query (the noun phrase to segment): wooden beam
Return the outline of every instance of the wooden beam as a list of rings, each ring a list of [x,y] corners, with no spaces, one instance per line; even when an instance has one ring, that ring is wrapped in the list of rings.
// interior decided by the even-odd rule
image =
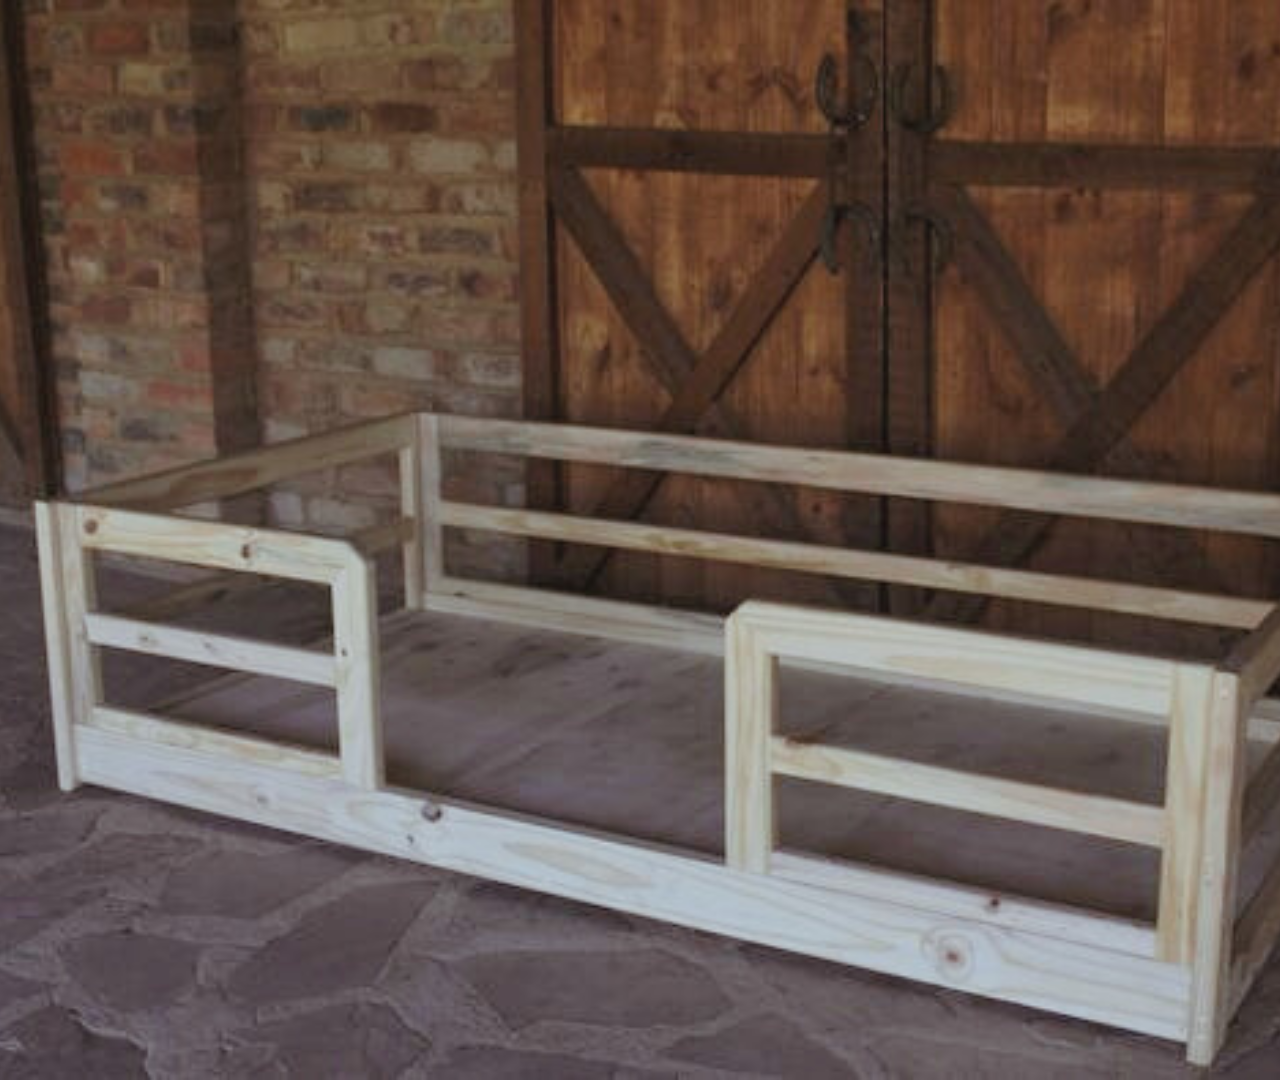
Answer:
[[[596,126],[558,126],[547,132],[547,143],[552,160],[563,167],[633,169],[753,176],[805,177],[822,178],[827,173],[831,142],[829,135],[728,132],[623,128]]]
[[[937,184],[958,185],[1124,189],[1182,192],[1188,190],[1254,192],[1273,190],[1280,179],[1280,155],[1269,147],[1180,147],[1149,145],[1106,145],[1075,143],[978,143],[939,139],[928,142],[927,159],[930,176]]]
[[[1131,426],[1194,355],[1255,274],[1273,256],[1280,243],[1280,199],[1258,199],[1182,290],[1090,407],[1065,431],[1047,457],[1048,469],[1081,472],[1095,469],[1124,437]],[[975,545],[968,558],[981,564],[1008,565],[1017,563],[1034,551],[1053,521],[1006,515]],[[964,610],[948,598],[940,598],[930,605],[931,616],[952,619]]]
[[[774,736],[769,743],[769,767],[775,774],[1024,823],[1154,847],[1162,845],[1165,815],[1161,807],[944,768],[871,753]]]
[[[1223,670],[1237,675],[1241,682],[1241,693],[1250,704],[1265,695],[1280,676],[1280,604],[1276,604],[1251,634],[1238,643],[1223,663]]]
[[[843,492],[864,493],[1066,515],[1280,538],[1280,495],[1032,470],[730,441],[661,433],[452,416],[438,418],[445,448],[504,454],[537,456],[575,462],[805,486]]]
[[[546,135],[554,119],[554,41],[552,0],[516,0],[514,9],[516,48],[516,103],[523,415],[533,420],[559,419],[560,359],[556,226],[548,189],[547,174],[550,151]],[[528,462],[526,483],[529,506],[558,509],[562,502],[560,469],[554,462]],[[555,552],[537,544],[531,551],[531,572],[535,581],[550,580]]]
[[[444,501],[437,507],[441,525],[548,540],[719,561],[869,581],[902,584],[1050,604],[1143,615],[1151,618],[1252,629],[1269,611],[1269,603],[1070,576],[981,567],[921,557],[724,534],[614,520]]]
[[[21,5],[0,4],[0,282],[4,286],[0,302],[10,313],[12,340],[1,344],[13,366],[16,395],[9,431],[3,433],[14,442],[23,465],[26,493],[32,497],[52,494],[58,486],[58,464],[56,420],[47,363],[48,333],[39,199],[35,189],[25,73],[26,69]]]
[[[332,687],[336,684],[334,657],[330,654],[252,639],[91,612],[85,616],[88,639],[91,644],[313,685]]]
[[[433,820],[423,818],[424,792],[396,790],[366,792],[332,779],[301,776],[246,760],[230,770],[218,755],[162,746],[90,728],[78,748],[78,761],[88,782],[452,871],[804,954],[1176,1039],[1186,1037],[1186,970],[1100,945],[1005,929],[984,921],[732,869],[717,860],[436,799]]]
[[[185,466],[89,491],[80,497],[81,502],[156,512],[170,511],[203,502],[224,499],[257,490],[286,479],[400,451],[413,443],[415,418],[410,413],[382,420],[363,422],[319,434],[294,439],[189,466]]]

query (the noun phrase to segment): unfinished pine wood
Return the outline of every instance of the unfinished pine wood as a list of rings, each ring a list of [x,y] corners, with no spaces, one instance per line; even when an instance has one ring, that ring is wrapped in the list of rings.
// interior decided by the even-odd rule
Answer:
[[[674,528],[540,512],[480,506],[444,500],[437,508],[441,525],[516,535],[778,568],[853,579],[902,584],[1137,614],[1156,618],[1253,629],[1271,608],[1267,603],[1115,583],[951,563],[924,558],[830,548],[795,542],[767,540]]]
[[[411,414],[380,421],[364,422],[321,434],[307,436],[192,466],[179,467],[169,471],[96,489],[91,497],[96,504],[145,511],[165,511],[244,494],[299,475],[343,466],[371,457],[397,453],[412,445],[415,422]]]
[[[329,585],[350,564],[363,560],[348,541],[253,527],[247,527],[92,506],[64,506],[63,512],[80,545],[87,549],[112,551],[116,553]]]
[[[52,724],[59,784],[62,791],[70,791],[79,785],[75,769],[74,739],[78,710],[78,697],[74,682],[77,672],[82,673],[86,667],[75,659],[75,650],[84,646],[73,637],[72,621],[80,607],[80,590],[74,589],[75,581],[84,577],[83,569],[69,583],[63,573],[69,554],[63,549],[69,544],[75,553],[75,538],[62,533],[66,516],[57,504],[38,502],[34,505],[41,580],[42,611],[46,636],[46,652],[51,695]]]
[[[1280,677],[1280,605],[1276,605],[1250,635],[1238,644],[1227,657],[1224,665],[1225,669],[1239,676],[1241,683],[1241,694],[1250,703],[1264,696]]]
[[[1203,775],[1202,838],[1198,859],[1200,892],[1197,898],[1187,1055],[1192,1064],[1210,1065],[1222,1043],[1231,1014],[1231,973],[1234,921],[1239,871],[1244,763],[1244,710],[1239,679],[1233,674],[1220,672],[1215,676],[1208,739],[1199,763]]]
[[[445,575],[443,518],[441,512],[443,473],[442,446],[438,416],[423,414],[418,417],[418,444],[422,457],[418,475],[420,494],[418,498],[422,513],[420,521],[422,566],[420,574],[422,587],[428,594],[439,588]]]
[[[863,752],[775,737],[768,741],[768,767],[773,773],[811,781],[832,784],[954,809],[1157,847],[1163,843],[1164,813],[1160,807],[988,777]]]
[[[1188,991],[1186,969],[1092,945],[1002,928],[876,899],[783,880],[773,875],[740,872],[720,864],[440,801],[438,818],[424,821],[421,797],[405,793],[361,791],[339,781],[300,776],[248,762],[230,768],[215,755],[153,744],[110,732],[87,729],[78,748],[81,769],[88,782],[565,897],[889,973],[1175,1039],[1185,1038]]]
[[[777,837],[769,747],[777,723],[779,696],[777,659],[762,652],[750,629],[731,616],[725,627],[725,784],[726,860],[730,867],[760,874],[768,872]]]
[[[1280,496],[1262,490],[1254,492],[1092,477],[1058,472],[808,449],[792,446],[772,446],[645,432],[447,416],[439,419],[444,444],[451,448],[546,457],[562,460],[777,483],[792,483],[816,488],[1027,510],[1058,515],[1101,518],[1280,538]]]
[[[85,617],[89,643],[162,657],[286,679],[309,684],[332,687],[337,683],[333,655],[248,638],[188,629],[105,614],[90,613]]]
[[[402,518],[409,524],[408,532],[402,539],[403,553],[402,568],[405,607],[411,609],[419,607],[425,583],[426,557],[424,547],[427,515],[424,503],[423,466],[426,459],[422,442],[421,422],[415,416],[410,444],[399,451],[398,474]]]
[[[734,617],[751,626],[765,648],[774,655],[998,691],[1010,691],[1039,698],[1088,705],[1115,707],[1167,717],[1171,706],[1172,662],[1157,659],[872,617],[752,601],[740,607]]]
[[[94,709],[82,728],[112,733],[143,743],[212,755],[230,766],[240,763],[258,764],[305,776],[335,778],[340,775],[340,763],[335,756],[303,748],[155,716],[133,710],[101,706]]]
[[[1024,930],[1050,938],[1093,944],[1136,956],[1155,957],[1155,934],[1149,925],[1083,909],[973,888],[850,862],[778,850],[772,854],[769,871],[774,877],[834,890],[1002,926],[1012,930]]]
[[[379,629],[374,565],[364,560],[356,560],[348,564],[333,582],[333,615],[339,745],[344,780],[356,787],[373,790],[382,786],[385,776],[385,760],[381,719]]]
[[[1204,844],[1205,778],[1202,764],[1209,750],[1213,705],[1214,675],[1212,669],[1186,664],[1175,667],[1169,731],[1165,789],[1165,829],[1158,914],[1159,956],[1172,962],[1189,963],[1194,955],[1202,853]]]

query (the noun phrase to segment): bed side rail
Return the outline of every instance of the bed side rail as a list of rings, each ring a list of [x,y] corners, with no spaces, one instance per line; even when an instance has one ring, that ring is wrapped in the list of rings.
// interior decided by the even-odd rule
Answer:
[[[147,741],[211,750],[231,764],[245,760],[265,761],[309,774],[331,773],[360,788],[377,789],[384,780],[379,698],[378,620],[374,563],[349,541],[91,505],[49,502],[37,504],[37,525],[60,785],[69,790],[78,784],[87,746],[96,738],[137,738],[144,754]],[[303,649],[98,611],[93,558],[94,552],[109,552],[242,574],[248,573],[327,586],[331,593],[334,636],[329,650]],[[338,757],[113,708],[105,703],[99,655],[107,647],[333,688],[338,705]]]
[[[1237,673],[1208,666],[1004,637],[988,633],[752,601],[741,606],[728,621],[726,631],[726,847],[728,864],[748,872],[840,881],[840,868],[777,850],[773,789],[775,777],[786,776],[1156,848],[1163,855],[1157,918],[1150,946],[1156,958],[1190,968],[1192,992],[1188,1039],[1197,1061],[1217,1046],[1229,1013],[1239,811],[1246,710]],[[1049,703],[1088,707],[1100,704],[1164,717],[1170,730],[1165,803],[1155,805],[1004,779],[779,736],[778,666],[782,661],[814,663],[910,680],[1024,693]],[[917,886],[914,903],[930,903],[927,890]],[[1074,912],[1072,920],[1100,919],[1095,913]]]
[[[532,539],[722,561],[860,580],[1107,611],[1252,631],[1273,608],[1268,601],[801,542],[775,540],[545,511],[477,505],[444,498],[439,482],[441,450],[483,452],[712,477],[795,484],[843,492],[912,498],[1248,534],[1280,538],[1280,498],[1270,493],[1225,491],[834,451],[769,446],[674,435],[451,416],[425,418],[426,444],[432,459],[426,473],[427,550],[440,551],[442,528],[470,529]],[[438,596],[453,597],[481,609],[488,603],[513,607],[531,598],[507,587],[502,597],[447,575],[438,565],[428,570],[426,586]],[[580,614],[590,615],[591,600],[575,601]]]

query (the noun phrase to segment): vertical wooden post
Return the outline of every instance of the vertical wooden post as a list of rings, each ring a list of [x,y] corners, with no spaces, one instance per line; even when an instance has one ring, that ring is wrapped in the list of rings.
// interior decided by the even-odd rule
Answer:
[[[778,660],[762,650],[755,633],[738,618],[732,615],[726,622],[725,664],[726,818],[726,860],[732,868],[761,873],[767,873],[776,839],[776,819],[769,756],[770,740],[775,729],[778,706]]]
[[[1198,860],[1199,891],[1195,921],[1187,1058],[1194,1064],[1209,1065],[1223,1041],[1230,1016],[1230,978],[1239,856],[1242,798],[1245,779],[1245,715],[1238,676],[1218,670],[1214,677],[1208,735],[1198,763],[1203,775],[1202,846]]]
[[[349,784],[372,790],[379,788],[384,780],[384,761],[381,714],[378,612],[375,571],[371,562],[355,554],[333,583],[334,644],[337,674],[337,703],[340,755],[343,775]]]
[[[49,335],[38,195],[35,189],[28,102],[25,97],[26,69],[21,5],[0,5],[0,306],[8,310],[10,332],[0,344],[0,364],[10,368],[7,381],[13,392],[11,401],[0,400],[0,440],[15,436],[22,464],[24,486],[29,497],[51,495],[58,487],[58,462],[56,420],[47,359]]]
[[[553,64],[554,24],[551,0],[515,0],[515,24],[517,79],[517,157],[520,228],[520,295],[522,330],[523,401],[525,419],[556,420],[559,412],[559,353],[556,284],[556,230],[547,181],[547,130],[555,123]],[[556,462],[530,460],[526,467],[527,505],[536,509],[557,509],[560,501],[560,467]],[[545,584],[554,578],[555,548],[551,543],[530,543],[530,571],[534,584]]]
[[[1157,928],[1158,956],[1172,963],[1190,964],[1194,953],[1197,909],[1200,886],[1200,858],[1203,847],[1205,775],[1201,764],[1207,755],[1213,708],[1214,671],[1204,665],[1177,664],[1173,673],[1165,789],[1165,836],[1163,845]]]
[[[418,420],[420,459],[421,508],[423,523],[420,533],[423,544],[423,586],[425,593],[438,588],[445,574],[444,535],[439,508],[442,498],[442,486],[443,470],[441,441],[438,416],[423,413]]]
[[[404,600],[406,609],[418,610],[422,609],[425,585],[425,530],[427,525],[423,502],[422,464],[423,460],[423,439],[420,418],[416,418],[409,443],[399,451],[398,462],[402,517],[412,522],[412,535],[405,542],[403,549]]]
[[[65,792],[79,786],[75,746],[75,725],[87,722],[102,699],[102,683],[97,649],[88,642],[84,616],[96,605],[96,586],[90,557],[78,540],[79,518],[75,508],[41,501],[35,505],[43,610],[46,634],[58,783]]]

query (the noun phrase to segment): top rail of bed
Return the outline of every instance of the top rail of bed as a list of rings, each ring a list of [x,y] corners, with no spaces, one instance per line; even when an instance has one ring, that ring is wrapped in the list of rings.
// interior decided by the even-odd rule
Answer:
[[[77,501],[101,509],[163,513],[251,492],[292,477],[384,455],[399,455],[404,491],[406,571],[412,592],[460,582],[443,571],[441,529],[465,528],[523,537],[727,561],[854,579],[903,584],[1232,628],[1250,633],[1231,662],[1252,661],[1266,642],[1280,641],[1275,600],[1222,595],[756,537],[730,535],[576,515],[462,503],[445,499],[440,480],[443,451],[479,452],[810,487],[834,491],[1280,538],[1280,495],[831,450],[763,445],[679,435],[414,412],[372,421],[87,492]]]
[[[766,445],[670,434],[439,414],[434,417],[444,449],[466,450],[763,482],[797,484],[834,491],[944,502],[1280,538],[1280,494],[1226,489],[844,451]],[[342,465],[413,446],[416,417],[435,414],[404,414],[333,430],[88,491],[77,500],[96,505],[163,511],[246,493],[299,474]]]

